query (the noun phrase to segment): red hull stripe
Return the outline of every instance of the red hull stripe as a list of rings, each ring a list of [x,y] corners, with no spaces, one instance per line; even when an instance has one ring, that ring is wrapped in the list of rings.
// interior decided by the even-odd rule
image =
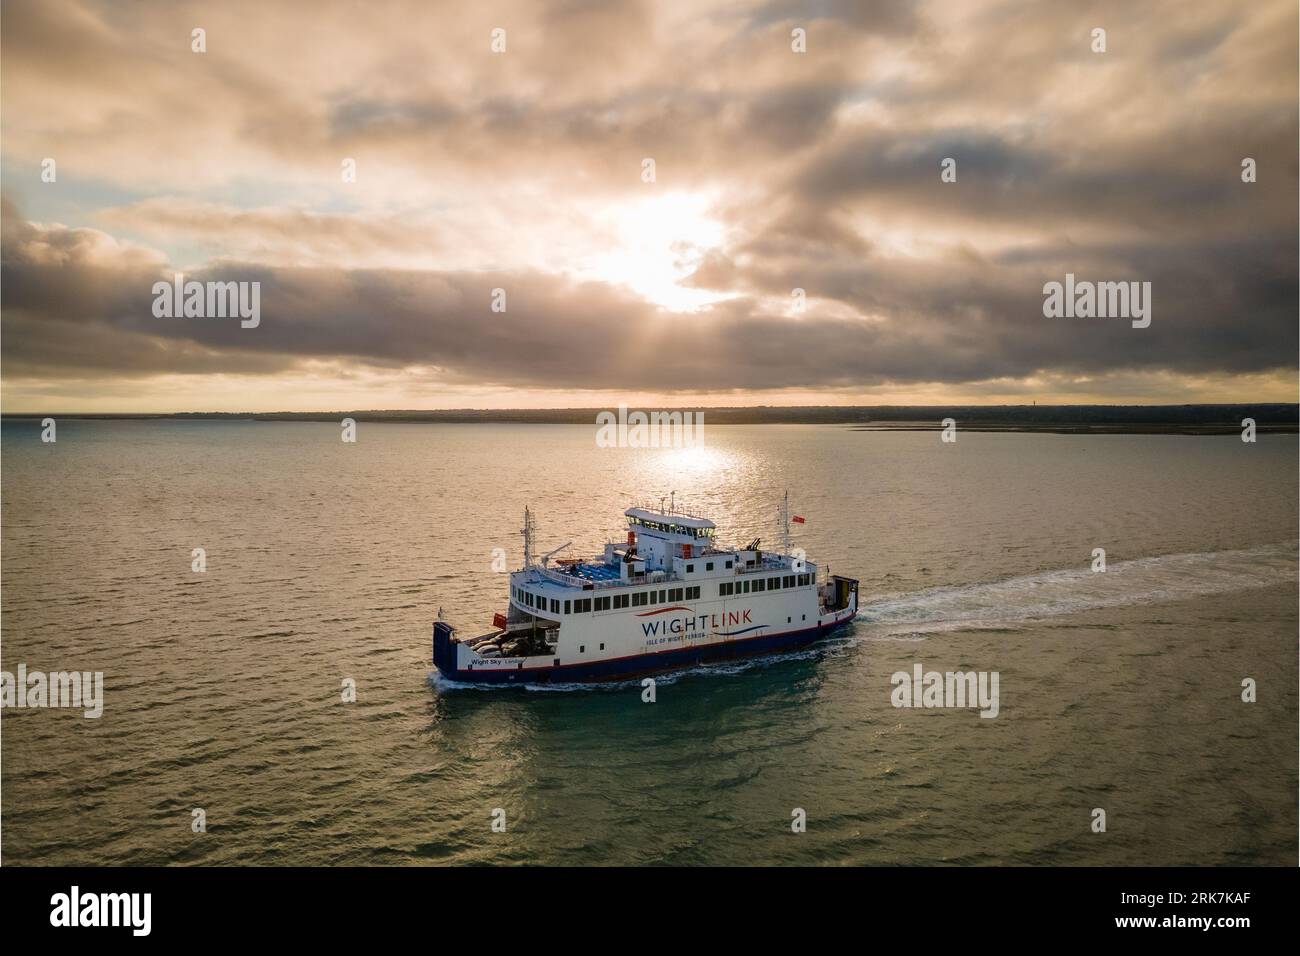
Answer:
[[[650,616],[677,611],[690,611],[690,608],[683,606],[673,606],[646,612],[637,613],[638,617]]]

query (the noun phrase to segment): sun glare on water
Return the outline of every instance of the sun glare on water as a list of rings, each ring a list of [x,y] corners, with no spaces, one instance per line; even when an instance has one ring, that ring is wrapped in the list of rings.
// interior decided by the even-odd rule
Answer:
[[[676,476],[714,478],[732,464],[733,456],[724,450],[701,444],[694,444],[678,448],[666,449],[660,454],[658,465],[664,472]]]

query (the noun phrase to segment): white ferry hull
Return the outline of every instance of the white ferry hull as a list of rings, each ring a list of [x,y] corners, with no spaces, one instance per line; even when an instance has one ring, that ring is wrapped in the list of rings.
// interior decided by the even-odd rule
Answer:
[[[503,684],[590,682],[625,680],[701,664],[786,651],[815,642],[853,619],[857,609],[857,581],[834,577],[845,598],[845,606],[819,614],[814,590],[807,591],[814,601],[793,606],[787,601],[751,601],[709,602],[698,607],[681,604],[638,612],[590,615],[581,623],[565,620],[554,653],[526,657],[482,655],[457,637],[455,628],[444,622],[434,623],[433,662],[442,675],[457,682]]]

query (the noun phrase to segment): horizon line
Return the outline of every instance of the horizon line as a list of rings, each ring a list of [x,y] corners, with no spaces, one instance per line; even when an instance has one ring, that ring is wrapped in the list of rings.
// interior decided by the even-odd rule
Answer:
[[[631,405],[623,402],[612,408],[607,405],[576,405],[533,407],[484,407],[466,406],[439,408],[347,408],[304,410],[279,409],[224,411],[219,410],[113,411],[46,410],[40,411],[0,411],[0,418],[34,418],[49,415],[84,418],[154,418],[206,416],[235,417],[277,416],[290,417],[349,415],[426,415],[431,416],[461,414],[490,415],[539,415],[551,413],[587,413],[612,412],[625,407],[630,412],[670,413],[675,412],[732,412],[736,413],[791,412],[847,413],[890,410],[911,411],[955,409],[1051,411],[1056,410],[1104,409],[1145,410],[1260,408],[1290,408],[1300,410],[1300,402],[1258,401],[1221,402],[1122,403],[1118,402],[1062,403],[980,403],[960,402],[933,404],[882,404],[718,405]]]

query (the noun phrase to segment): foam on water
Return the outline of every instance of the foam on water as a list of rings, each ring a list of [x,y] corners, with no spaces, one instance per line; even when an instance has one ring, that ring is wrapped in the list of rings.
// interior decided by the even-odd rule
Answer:
[[[1294,541],[1243,550],[1165,555],[1110,563],[1105,572],[1092,572],[1090,565],[959,587],[941,587],[875,600],[859,608],[858,622],[882,626],[886,632],[917,634],[975,628],[993,629],[1001,624],[1042,619],[1099,609],[1182,600],[1211,594],[1278,585],[1295,580],[1299,545]]]

